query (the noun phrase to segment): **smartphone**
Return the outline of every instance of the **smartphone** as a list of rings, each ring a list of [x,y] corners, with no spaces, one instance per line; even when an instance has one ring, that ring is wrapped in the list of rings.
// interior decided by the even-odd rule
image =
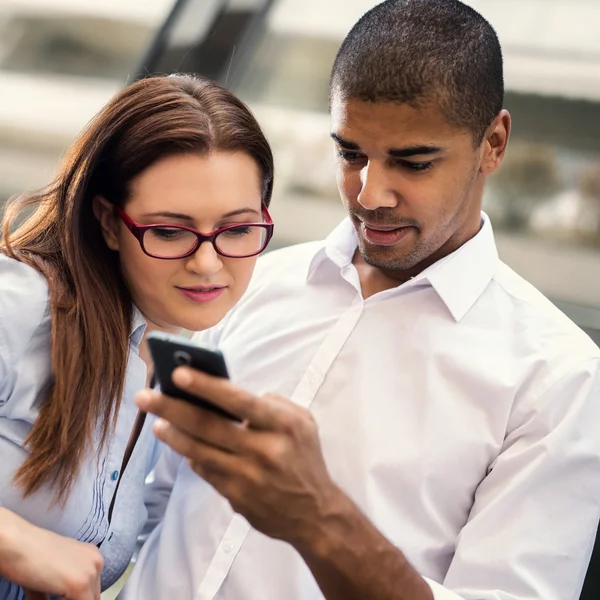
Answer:
[[[155,367],[155,375],[163,393],[172,397],[184,400],[202,408],[214,412],[231,419],[240,421],[240,419],[216,406],[204,399],[188,393],[177,387],[172,380],[172,372],[180,366],[186,366],[217,377],[230,378],[223,354],[217,349],[198,345],[183,336],[153,331],[148,334],[147,339],[150,351]]]

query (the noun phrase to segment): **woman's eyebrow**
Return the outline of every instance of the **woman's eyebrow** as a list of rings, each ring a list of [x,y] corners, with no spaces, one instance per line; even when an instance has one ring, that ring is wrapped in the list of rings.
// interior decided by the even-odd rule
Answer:
[[[142,217],[163,218],[167,218],[174,219],[191,221],[193,220],[191,216],[185,214],[172,212],[168,211],[160,211],[156,212],[146,213]]]
[[[228,218],[242,214],[251,213],[255,214],[259,216],[260,216],[260,212],[254,209],[247,207],[248,208],[243,208],[232,211],[229,212],[223,215],[222,218]]]
[[[161,218],[182,220],[191,221],[195,220],[189,215],[167,211],[156,211],[158,212],[145,213],[142,217],[149,218]],[[221,216],[221,218],[230,218],[238,215],[251,213],[260,216],[260,212],[249,207],[245,207],[231,211]]]

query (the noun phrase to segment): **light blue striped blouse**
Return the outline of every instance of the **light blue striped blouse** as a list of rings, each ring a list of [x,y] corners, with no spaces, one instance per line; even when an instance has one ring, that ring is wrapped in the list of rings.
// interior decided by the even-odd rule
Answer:
[[[39,526],[84,542],[99,544],[105,563],[102,579],[103,590],[114,583],[126,568],[135,549],[136,539],[146,519],[143,497],[144,481],[156,461],[159,445],[151,432],[152,418],[148,417],[119,487],[109,527],[108,510],[119,479],[123,457],[137,413],[132,397],[146,382],[146,365],[137,352],[147,324],[137,309],[130,336],[130,348],[124,395],[119,415],[115,434],[99,456],[90,456],[83,466],[64,509],[53,505],[53,494],[47,487],[25,500],[12,482],[13,476],[28,454],[23,443],[37,417],[51,373],[50,354],[50,320],[47,282],[39,272],[0,253],[0,482],[0,505],[17,513],[27,520]],[[19,587],[0,578],[0,600],[21,600],[24,596]]]

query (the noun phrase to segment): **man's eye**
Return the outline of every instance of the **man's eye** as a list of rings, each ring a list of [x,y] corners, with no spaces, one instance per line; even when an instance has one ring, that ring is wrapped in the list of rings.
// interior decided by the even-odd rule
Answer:
[[[433,163],[432,161],[426,162],[418,163],[403,161],[402,166],[413,172],[424,172],[428,170],[432,167]]]
[[[337,152],[338,156],[344,160],[349,161],[354,161],[362,159],[364,157],[360,154],[352,151],[347,151],[342,149],[338,149]]]

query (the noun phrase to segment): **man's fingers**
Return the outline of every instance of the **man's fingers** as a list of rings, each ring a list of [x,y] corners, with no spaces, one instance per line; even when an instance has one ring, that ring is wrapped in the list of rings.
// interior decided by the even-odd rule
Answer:
[[[253,429],[278,430],[286,429],[291,411],[294,407],[289,401],[283,401],[270,396],[259,397],[234,385],[226,379],[214,377],[187,367],[180,367],[173,372],[173,379],[176,384],[190,393],[197,395],[213,403],[226,411],[236,415],[248,423]]]
[[[185,401],[171,398],[162,394],[148,390],[143,390],[136,395],[136,402],[141,409],[152,413],[173,424],[180,430],[192,437],[230,452],[243,452],[243,441],[244,427],[239,423]]]
[[[49,595],[44,593],[34,591],[26,589],[24,589],[25,599],[28,600],[49,600]]]
[[[234,471],[239,465],[239,458],[218,448],[204,443],[189,435],[167,421],[160,419],[155,422],[153,429],[156,436],[179,454],[189,459],[193,464],[196,471],[203,476],[209,477],[211,473],[228,474]]]
[[[173,372],[173,379],[176,384],[192,394],[197,395],[244,420],[251,420],[256,396],[234,385],[226,379],[214,377],[190,368],[180,367]],[[252,423],[259,428],[259,423]]]

